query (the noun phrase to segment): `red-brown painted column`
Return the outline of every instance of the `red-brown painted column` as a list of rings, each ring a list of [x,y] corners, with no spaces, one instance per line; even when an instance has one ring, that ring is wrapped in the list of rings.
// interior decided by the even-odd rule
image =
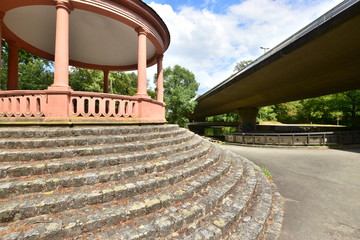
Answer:
[[[104,76],[104,86],[103,91],[104,93],[108,93],[109,91],[108,84],[109,86],[109,82],[108,75],[109,77],[109,72],[108,70],[104,70],[103,72]]]
[[[2,78],[2,53],[1,48],[2,50],[2,29],[4,14],[3,12],[0,12],[0,91],[2,88],[1,84]]]
[[[161,102],[163,102],[163,90],[164,92],[163,85],[163,55],[159,55],[157,59],[157,100]]]
[[[69,74],[68,70],[69,66],[69,15],[73,8],[71,4],[70,0],[55,0],[56,4],[56,28],[55,49],[54,72],[54,83],[48,89],[55,90],[71,90],[69,83]]]
[[[10,90],[18,90],[18,56],[19,48],[18,44],[14,41],[8,41],[9,50],[8,59],[8,74],[7,89]]]
[[[138,85],[137,94],[135,94],[139,97],[141,97],[150,98],[147,94],[147,81],[146,76],[147,58],[147,54],[146,41],[147,37],[146,36],[147,34],[145,30],[141,28],[137,29],[136,30],[138,34]]]

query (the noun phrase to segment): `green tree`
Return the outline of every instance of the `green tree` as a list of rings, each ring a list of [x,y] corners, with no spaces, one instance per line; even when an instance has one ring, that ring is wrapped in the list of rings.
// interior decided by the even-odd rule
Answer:
[[[41,90],[45,89],[53,83],[53,62],[39,57],[22,50],[19,50],[19,61],[18,65],[19,69],[18,80],[18,86],[20,90]],[[0,89],[5,90],[7,89],[8,63],[8,46],[7,44],[3,39],[2,44],[2,63],[1,80],[1,84]]]
[[[75,67],[71,69],[69,79],[69,83],[72,89],[76,91],[100,92],[103,92],[103,73],[102,71],[87,69],[79,68]]]
[[[244,69],[250,64],[254,61],[252,60],[243,60],[239,62],[238,62],[235,67],[234,70],[234,72],[239,72]]]
[[[259,123],[265,121],[277,121],[277,115],[274,111],[275,107],[275,105],[270,105],[272,106],[268,106],[262,107],[260,108],[258,113],[257,120],[255,120]]]
[[[333,112],[342,112],[342,114],[339,118],[343,118],[345,124],[348,125],[352,126],[354,128],[360,128],[360,89],[356,90],[354,90],[341,93],[334,94],[332,100],[331,105],[335,107],[335,111]],[[338,118],[340,113],[336,114],[332,113]]]
[[[299,121],[298,116],[299,118],[299,113],[302,111],[303,107],[303,105],[299,102],[301,101],[294,101],[290,102],[273,105],[273,109],[276,116],[277,121],[287,123],[296,123]]]
[[[167,106],[166,109],[166,118],[169,123],[175,123],[179,125],[184,127],[189,121],[187,116],[193,112],[196,105],[194,99],[196,95],[196,91],[198,90],[199,84],[195,79],[195,75],[189,70],[178,65],[176,65],[172,68],[170,67],[164,69],[163,73],[164,77],[164,100]],[[156,74],[153,80],[156,81]]]
[[[225,113],[227,114],[223,114],[209,117],[206,118],[206,121],[211,122],[239,122],[238,114],[234,113]]]
[[[115,94],[133,96],[137,93],[137,76],[135,73],[115,72],[111,72],[109,75],[109,92]]]

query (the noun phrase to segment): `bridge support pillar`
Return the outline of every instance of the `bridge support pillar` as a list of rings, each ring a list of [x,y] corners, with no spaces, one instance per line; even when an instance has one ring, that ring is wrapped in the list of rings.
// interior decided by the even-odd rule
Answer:
[[[257,108],[240,108],[242,109],[237,109],[236,112],[238,114],[240,121],[239,130],[244,132],[255,131],[256,129],[256,119],[259,109]]]

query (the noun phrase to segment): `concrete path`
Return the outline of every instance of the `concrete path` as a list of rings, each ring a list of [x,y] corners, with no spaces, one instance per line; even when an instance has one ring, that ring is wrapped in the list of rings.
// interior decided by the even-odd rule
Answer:
[[[280,192],[285,199],[285,210],[282,233],[279,240],[349,240],[360,239],[360,149],[330,150],[332,149],[306,149],[245,147],[241,146],[225,145],[224,147],[240,154],[260,166],[268,169],[272,174],[275,182],[278,187]]]

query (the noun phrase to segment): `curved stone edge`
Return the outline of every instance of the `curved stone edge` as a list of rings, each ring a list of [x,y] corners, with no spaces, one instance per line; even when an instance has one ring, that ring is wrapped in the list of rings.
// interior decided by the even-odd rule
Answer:
[[[273,194],[273,203],[269,217],[268,217],[266,229],[264,230],[263,235],[260,239],[263,240],[270,240],[279,239],[282,230],[282,226],[284,215],[284,205],[285,201],[284,199],[279,192],[277,187],[273,181],[270,182]]]

